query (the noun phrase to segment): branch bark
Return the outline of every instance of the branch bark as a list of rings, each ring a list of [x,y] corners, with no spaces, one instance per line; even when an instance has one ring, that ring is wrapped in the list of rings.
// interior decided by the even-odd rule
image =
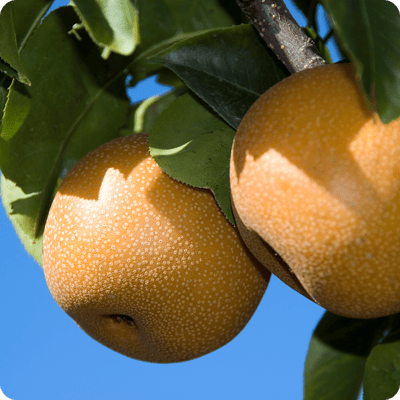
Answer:
[[[286,66],[290,73],[293,73],[327,63],[320,53],[312,39],[305,34],[288,10],[283,0],[237,0],[238,4],[270,48],[272,49],[280,61]]]

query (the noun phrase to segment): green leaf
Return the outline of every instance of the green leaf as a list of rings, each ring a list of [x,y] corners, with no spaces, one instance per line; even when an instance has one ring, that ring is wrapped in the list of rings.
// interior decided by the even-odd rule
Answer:
[[[306,360],[304,378],[304,400],[357,400],[361,388],[365,364],[370,351],[381,337],[388,322],[388,317],[367,320],[346,318],[326,312],[320,321],[312,336]]]
[[[301,10],[305,17],[308,17],[311,9],[312,3],[315,1],[313,0],[294,0],[295,5]]]
[[[123,135],[143,133],[149,133],[154,123],[162,112],[168,108],[175,100],[179,96],[178,92],[174,91],[161,96],[154,96],[147,99],[138,104],[131,107],[128,126],[121,131]]]
[[[171,12],[173,19],[176,21],[181,32],[191,32],[220,27],[226,27],[231,26],[234,22],[234,20],[220,4],[217,0],[165,0]]]
[[[132,79],[129,85],[134,86],[141,80],[151,75],[159,73],[166,68],[159,65],[147,63],[147,58],[152,55],[184,39],[194,36],[197,32],[213,28],[231,26],[235,21],[227,11],[215,0],[204,0],[200,1],[184,0],[137,0],[136,2],[139,12],[139,22],[141,42],[137,49],[134,62],[130,65],[129,69]]]
[[[4,74],[0,73],[0,133],[1,131],[1,125],[3,117],[3,112],[6,104],[8,92],[8,88],[9,84],[7,76]]]
[[[108,58],[111,52],[127,55],[131,55],[140,41],[139,28],[139,19],[138,12],[130,0],[115,0],[111,2],[107,0],[74,0],[72,3],[76,10],[85,27],[95,43],[104,49],[102,55],[103,58]]]
[[[149,58],[149,62],[155,62],[165,65],[176,73],[187,85],[191,89],[217,112],[232,128],[236,129],[245,113],[260,95],[276,83],[286,77],[288,73],[270,52],[264,46],[260,39],[251,26],[244,25],[211,30],[180,42]]]
[[[14,80],[8,92],[7,102],[4,109],[4,117],[1,125],[0,136],[2,139],[7,140],[11,139],[16,133],[22,125],[29,113],[31,105],[31,99],[25,85],[19,82]]]
[[[400,400],[400,392],[399,392],[395,395],[397,396],[395,396],[390,400]]]
[[[35,235],[36,220],[36,213],[40,205],[40,194],[26,194],[11,181],[6,179],[2,173],[1,175],[1,185],[0,183],[2,203],[5,209],[6,213],[11,221],[16,232],[28,253],[32,255],[39,265],[42,265],[42,234],[38,235]]]
[[[20,223],[20,228],[27,237],[38,237],[42,229],[55,191],[59,182],[76,162],[87,153],[107,141],[119,136],[120,128],[125,124],[130,102],[125,93],[126,66],[127,59],[113,54],[107,61],[102,60],[97,47],[85,33],[80,41],[67,33],[77,21],[77,16],[71,7],[62,7],[49,14],[44,20],[21,53],[21,59],[26,67],[32,83],[32,87],[25,87],[25,93],[18,93],[16,84],[10,90],[4,117],[8,127],[20,117],[21,97],[30,104],[29,111],[19,128],[7,141],[0,137],[0,164],[1,170],[7,180],[14,182],[19,189],[24,206],[17,208],[11,203],[15,215],[22,208],[21,218],[34,218],[34,222]],[[25,194],[29,197],[29,203],[25,202]],[[34,203],[29,196],[35,196]]]
[[[148,48],[162,41],[184,33],[190,33],[220,27],[227,27],[233,24],[234,20],[218,1],[214,0],[204,0],[200,1],[186,0],[137,0],[136,2],[139,12],[140,28],[140,32],[142,40],[140,45],[143,51],[143,47]]]
[[[364,383],[364,400],[385,400],[393,397],[399,391],[400,383],[400,332],[389,334],[386,338],[373,349],[366,363]]]
[[[139,14],[139,24],[141,40],[140,49],[142,51],[160,42],[176,35],[180,32],[178,22],[173,17],[168,6],[166,1],[160,0],[154,0],[150,1],[146,0],[139,0],[137,3]]]
[[[204,188],[210,188],[222,210],[231,222],[234,223],[230,200],[229,175],[229,166],[230,154],[235,132],[227,125],[189,94],[185,94],[175,100],[167,110],[161,114],[152,127],[149,138],[150,154],[166,173],[173,178],[195,187]]]
[[[180,89],[186,88],[186,86],[182,80],[172,71],[166,68],[162,68],[164,69],[159,73],[157,78],[157,82],[161,84],[161,85],[170,86]]]
[[[1,10],[4,6],[5,4],[9,2],[9,0],[0,0],[0,12]]]
[[[0,71],[1,73],[5,73],[10,77],[18,79],[19,77],[18,72],[14,69],[11,67],[5,62],[0,59]]]
[[[400,14],[393,2],[380,0],[323,0],[323,4],[330,15],[337,36],[349,59],[356,64],[358,73],[360,76],[363,89],[371,103],[377,110],[382,121],[387,123],[400,117]]]
[[[53,2],[53,0],[13,0],[6,4],[1,11],[0,18],[0,57],[16,71],[18,72],[17,79],[26,84],[31,84],[27,75],[25,66],[20,58],[20,52],[28,42],[31,36],[40,23],[42,18],[48,10]],[[0,67],[0,69],[8,73],[10,72],[5,69]],[[9,75],[14,77],[14,73]]]
[[[0,69],[11,76],[17,78],[21,83],[30,84],[30,81],[26,73],[26,69],[20,57],[20,53],[27,43],[39,25],[41,20],[53,3],[53,0],[14,0],[7,3],[0,11],[0,57],[8,64],[1,63]]]

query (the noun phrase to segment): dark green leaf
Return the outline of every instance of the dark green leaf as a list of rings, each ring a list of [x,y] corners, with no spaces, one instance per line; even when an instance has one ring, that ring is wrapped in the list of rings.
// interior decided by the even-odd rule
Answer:
[[[31,36],[40,23],[42,18],[48,10],[53,2],[53,0],[15,0],[6,4],[1,11],[0,18],[0,57],[10,65],[14,70],[18,72],[18,79],[22,82],[27,84],[31,83],[26,73],[26,69],[20,58],[20,52],[28,42]],[[12,73],[10,76],[14,76]]]
[[[323,4],[331,17],[335,31],[350,60],[356,64],[363,88],[371,102],[377,110],[382,121],[387,123],[400,117],[400,14],[393,2],[381,0],[323,0]]]
[[[108,0],[74,0],[72,3],[91,37],[100,47],[104,48],[102,56],[107,59],[111,52],[127,55],[132,54],[140,40],[138,23],[139,23],[138,12],[130,0],[114,0],[111,5]]]
[[[3,120],[12,122],[13,116],[18,115],[22,96],[29,105],[29,111],[20,127],[9,140],[0,139],[0,167],[5,177],[16,184],[18,188],[8,198],[14,202],[6,207],[22,218],[28,218],[28,222],[15,225],[20,237],[25,236],[31,238],[40,235],[55,190],[59,181],[73,165],[81,157],[99,145],[120,135],[119,130],[125,123],[129,105],[129,101],[125,92],[125,58],[113,54],[108,61],[101,60],[98,48],[85,33],[80,41],[67,33],[77,21],[76,15],[71,7],[63,7],[49,14],[44,20],[21,53],[21,59],[26,67],[32,83],[32,87],[25,87],[25,93],[19,92],[16,85],[11,88]],[[19,199],[14,193],[19,193]]]
[[[186,86],[182,80],[172,71],[166,68],[163,68],[160,72],[157,78],[157,82],[163,85],[170,86],[180,89],[186,88]]]
[[[0,0],[0,10],[3,8],[6,3],[8,3],[9,0]]]
[[[40,22],[40,20],[52,4],[53,0],[20,0],[8,2],[0,11],[0,56],[9,66],[3,63],[0,66],[0,70],[10,74],[10,76],[15,77],[15,70],[17,73],[17,77],[21,82],[29,84],[30,82],[26,74],[24,66],[19,55],[21,51],[29,39],[30,36]]]
[[[305,366],[304,381],[304,400],[357,400],[361,388],[366,360],[371,350],[381,337],[388,322],[387,318],[381,318],[365,320],[347,318],[326,312],[315,330],[311,340]]]
[[[0,73],[5,73],[10,77],[18,79],[19,77],[18,72],[14,69],[8,64],[2,60],[0,58]]]
[[[315,1],[313,0],[294,0],[294,2],[296,5],[302,12],[306,18],[308,18],[310,9],[311,9],[312,3]],[[316,28],[315,25],[314,28]]]
[[[149,61],[162,64],[173,70],[187,85],[236,130],[243,116],[260,95],[276,83],[286,77],[288,73],[281,66],[261,42],[259,37],[250,25],[241,25],[228,28],[215,29],[180,42],[172,46],[150,58]]]
[[[132,80],[129,86],[134,86],[138,82],[148,76],[156,74],[164,67],[154,64],[148,64],[146,61],[148,57],[182,40],[192,36],[197,32],[213,28],[231,26],[235,21],[225,9],[215,0],[205,0],[192,2],[192,0],[135,0],[139,11],[139,22],[141,42],[137,49],[134,61],[128,70],[132,75]]]
[[[395,395],[397,396],[395,396],[391,399],[389,400],[400,400],[400,392],[399,392]]]
[[[21,83],[15,80],[14,80],[8,92],[7,102],[4,109],[6,111],[8,103],[10,106],[10,112],[5,112],[0,131],[0,137],[7,141],[13,137],[22,125],[30,110],[31,104],[31,98],[27,88]],[[12,104],[19,105],[13,108]]]
[[[178,22],[173,17],[167,5],[167,2],[162,0],[154,0],[150,1],[146,0],[138,0],[137,5],[139,13],[139,25],[141,41],[140,46],[142,51],[150,47],[179,33],[179,29]]]
[[[384,340],[373,349],[367,361],[365,369],[364,388],[364,400],[386,400],[393,397],[399,390],[400,382],[400,332],[389,334]]]
[[[220,4],[217,0],[165,0],[173,18],[177,23],[180,31],[185,32],[191,32],[220,27],[227,27],[233,25],[234,20]]]
[[[7,81],[11,78],[8,78],[5,74],[1,73],[0,74],[0,133],[1,131],[1,127],[3,116],[3,112],[6,104],[8,92],[8,87],[10,83]]]
[[[151,130],[149,140],[150,153],[156,161],[166,173],[175,179],[195,187],[210,188],[222,210],[231,222],[234,223],[230,200],[229,177],[229,166],[230,154],[235,131],[217,117],[189,94],[185,94],[175,100],[172,104],[155,122]]]

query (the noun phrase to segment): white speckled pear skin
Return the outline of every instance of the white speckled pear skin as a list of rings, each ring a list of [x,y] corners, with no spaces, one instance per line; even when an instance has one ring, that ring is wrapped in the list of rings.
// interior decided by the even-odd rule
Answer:
[[[149,155],[146,135],[140,134],[117,139],[100,147],[82,159],[70,172],[62,183],[54,199],[45,228],[43,255],[45,277],[51,293],[62,309],[67,312],[86,333],[101,343],[127,356],[146,361],[163,363],[185,361],[201,356],[219,348],[231,340],[244,328],[256,309],[267,287],[270,275],[247,250],[238,233],[221,212],[210,191],[190,187],[167,176]]]
[[[275,85],[260,97],[245,115],[236,134],[231,156],[230,179],[233,205],[239,230],[248,247],[269,270],[290,286],[332,312],[352,318],[373,318],[400,312],[400,118],[385,126],[377,115],[370,111],[357,84],[354,67],[348,63],[321,66],[294,74]],[[278,263],[273,256],[275,251],[283,259]]]

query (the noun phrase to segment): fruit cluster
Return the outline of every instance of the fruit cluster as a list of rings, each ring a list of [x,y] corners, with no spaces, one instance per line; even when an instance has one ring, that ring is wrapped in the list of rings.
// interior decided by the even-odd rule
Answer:
[[[107,143],[89,154],[76,164],[61,184],[53,202],[45,228],[43,254],[45,277],[53,297],[84,331],[103,344],[129,357],[152,362],[179,362],[202,356],[226,344],[244,328],[256,309],[267,287],[271,272],[295,290],[334,313],[355,318],[372,318],[400,312],[400,245],[400,119],[385,126],[368,107],[358,86],[354,68],[349,64],[334,64],[296,73],[271,88],[257,100],[244,117],[237,132],[232,150],[230,172],[232,204],[238,229],[234,228],[221,212],[210,191],[190,187],[174,180],[162,171],[149,154],[146,134],[130,135]]]

